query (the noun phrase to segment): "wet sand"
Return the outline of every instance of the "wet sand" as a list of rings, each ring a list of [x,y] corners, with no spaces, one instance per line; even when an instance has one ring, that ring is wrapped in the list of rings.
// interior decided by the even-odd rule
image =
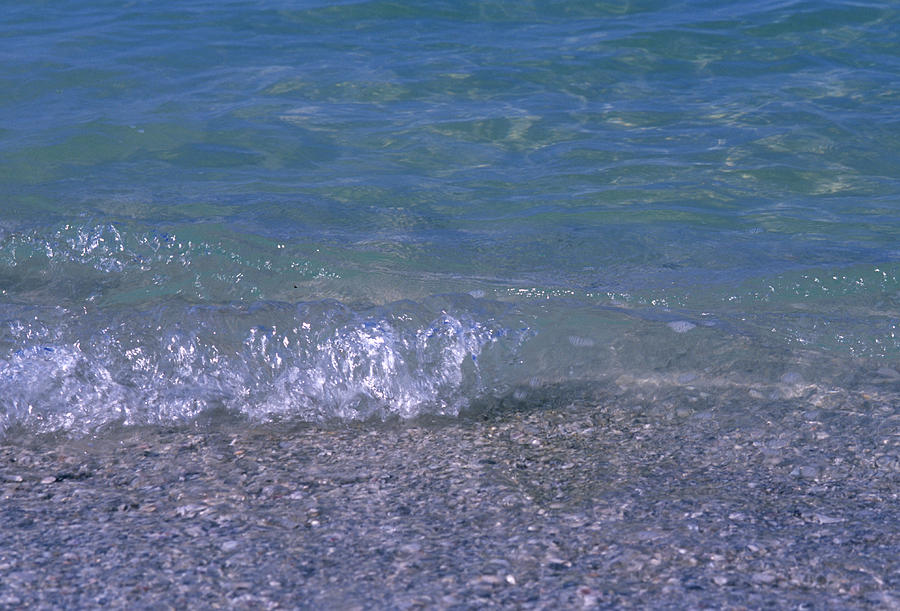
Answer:
[[[20,437],[0,443],[0,606],[41,608],[146,607],[313,608],[650,608],[898,608],[900,601],[900,416],[894,407],[872,403],[812,410],[783,401],[739,410],[657,402],[623,406],[611,401],[546,409],[499,408],[456,420],[330,427],[283,424],[128,430],[100,438],[75,440]]]

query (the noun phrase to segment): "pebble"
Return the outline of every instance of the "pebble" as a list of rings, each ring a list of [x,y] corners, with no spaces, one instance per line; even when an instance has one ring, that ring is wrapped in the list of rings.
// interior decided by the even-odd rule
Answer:
[[[753,574],[751,578],[753,582],[763,584],[772,584],[777,580],[777,576],[774,573],[767,571],[763,572],[758,572]]]
[[[570,344],[576,347],[582,348],[593,347],[594,345],[593,339],[576,336],[569,336],[568,340]]]
[[[697,325],[688,321],[682,320],[677,321],[673,321],[666,324],[672,330],[677,333],[685,333],[697,327]]]
[[[783,374],[780,379],[782,383],[790,385],[794,385],[802,383],[803,379],[799,373],[795,372],[788,372]]]
[[[828,516],[820,513],[816,513],[812,515],[814,520],[815,521],[821,524],[834,524],[843,522],[845,518]]]
[[[233,540],[225,540],[220,546],[223,552],[229,553],[235,551],[240,547],[240,542]]]
[[[545,560],[545,564],[552,569],[562,569],[572,565],[571,563],[555,556],[548,556]]]
[[[876,372],[877,375],[894,380],[900,380],[900,372],[892,368],[884,366],[886,367],[880,367]]]
[[[791,471],[791,475],[801,478],[808,479],[815,479],[820,476],[821,470],[819,467],[812,465],[802,465],[795,468]]]
[[[190,518],[194,517],[199,513],[204,510],[203,506],[195,504],[188,504],[177,507],[175,510],[176,515],[185,518]]]

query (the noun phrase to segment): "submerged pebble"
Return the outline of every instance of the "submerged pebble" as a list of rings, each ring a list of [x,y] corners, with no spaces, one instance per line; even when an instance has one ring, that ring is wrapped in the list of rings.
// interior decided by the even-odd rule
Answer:
[[[675,332],[678,333],[685,333],[697,327],[697,325],[691,322],[683,320],[674,321],[667,323],[667,326]]]

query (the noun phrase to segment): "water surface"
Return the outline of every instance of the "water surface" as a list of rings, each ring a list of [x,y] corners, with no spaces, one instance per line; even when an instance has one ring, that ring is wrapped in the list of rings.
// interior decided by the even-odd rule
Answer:
[[[129,4],[91,2],[6,4],[0,37],[0,428],[87,433],[109,424],[188,423],[202,414],[231,413],[257,420],[286,417],[317,421],[447,414],[503,400],[561,402],[611,392],[627,403],[653,386],[661,397],[743,392],[749,399],[713,409],[750,409],[748,400],[798,398],[815,403],[835,394],[861,393],[887,404],[900,388],[900,206],[900,11],[890,2],[471,2],[159,2]]]

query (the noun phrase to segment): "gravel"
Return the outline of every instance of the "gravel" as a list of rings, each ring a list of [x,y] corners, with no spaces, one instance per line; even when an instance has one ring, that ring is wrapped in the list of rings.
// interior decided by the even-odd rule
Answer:
[[[126,429],[84,439],[15,435],[0,444],[0,604],[4,607],[63,608],[125,607],[132,608],[487,608],[899,608],[900,596],[900,411],[869,396],[835,397],[817,407],[798,400],[753,401],[745,396],[668,400],[649,393],[624,403],[613,396],[547,408],[510,404],[474,411],[460,419],[322,426],[293,423],[208,425],[204,427]]]

